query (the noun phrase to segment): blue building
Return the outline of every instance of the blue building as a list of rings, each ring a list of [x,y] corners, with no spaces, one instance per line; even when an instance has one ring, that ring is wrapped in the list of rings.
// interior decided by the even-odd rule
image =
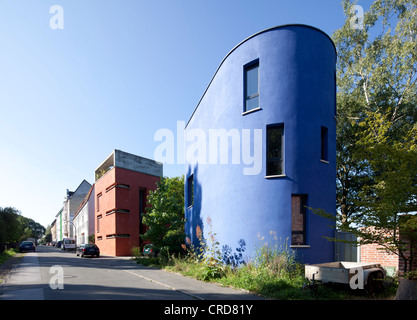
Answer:
[[[244,40],[229,52],[219,66],[187,124],[185,130],[186,171],[185,196],[186,233],[194,244],[198,244],[198,232],[208,239],[213,232],[221,247],[238,253],[247,259],[253,255],[257,246],[270,239],[272,235],[296,251],[298,257],[305,263],[334,261],[334,244],[323,237],[334,237],[334,229],[330,227],[330,221],[313,213],[309,208],[319,208],[332,213],[336,212],[336,93],[335,72],[337,53],[330,37],[316,28],[304,25],[284,25],[262,31]]]

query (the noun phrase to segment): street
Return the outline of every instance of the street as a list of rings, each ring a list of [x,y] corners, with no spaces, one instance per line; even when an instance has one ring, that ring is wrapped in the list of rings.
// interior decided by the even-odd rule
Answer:
[[[1,291],[0,299],[56,300],[87,299],[107,299],[116,300],[121,299],[125,300],[130,299],[192,299],[191,297],[169,289],[136,276],[126,271],[134,262],[126,260],[126,265],[111,266],[112,259],[106,259],[106,257],[94,258],[81,258],[75,255],[74,251],[64,252],[54,247],[38,246],[35,253],[29,252],[25,254],[20,264],[13,272]]]
[[[141,266],[126,258],[105,257],[93,258],[88,257],[80,258],[72,251],[65,252],[54,247],[44,246],[38,246],[36,253],[30,252],[25,254],[17,267],[10,273],[5,282],[0,288],[0,300],[92,300],[96,299],[103,300],[201,300],[205,299],[220,300],[250,300],[261,298],[242,291],[229,288],[220,287],[214,284],[206,283],[171,273]]]

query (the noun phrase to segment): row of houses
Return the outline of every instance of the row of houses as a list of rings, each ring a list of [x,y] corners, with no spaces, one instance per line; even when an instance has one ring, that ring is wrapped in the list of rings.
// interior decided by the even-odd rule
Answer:
[[[77,245],[94,241],[99,247],[102,255],[121,256],[131,255],[132,248],[142,246],[140,235],[146,232],[146,228],[142,223],[142,218],[146,205],[146,198],[150,190],[155,190],[157,181],[163,176],[163,165],[156,161],[118,150],[114,150],[95,170],[95,180],[92,185],[84,179],[74,192],[67,190],[62,206],[51,225],[52,241],[61,241],[65,238],[74,238]]]

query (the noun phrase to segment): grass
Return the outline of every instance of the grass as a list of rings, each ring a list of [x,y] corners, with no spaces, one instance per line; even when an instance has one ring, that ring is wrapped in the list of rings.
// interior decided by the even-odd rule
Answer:
[[[14,249],[9,249],[7,250],[6,250],[0,254],[0,264],[4,263],[5,262],[17,254],[17,251]]]
[[[162,259],[141,257],[136,262],[145,265],[160,268],[168,271],[177,273],[200,280],[217,283],[224,286],[228,286],[243,289],[248,291],[271,299],[288,300],[344,300],[393,299],[395,296],[397,285],[395,281],[390,284],[383,292],[375,295],[370,295],[364,290],[351,290],[347,285],[329,284],[323,284],[308,288],[302,286],[306,283],[302,264],[298,266],[298,270],[291,275],[287,274],[278,275],[269,269],[256,267],[252,264],[248,264],[234,269],[225,265],[222,269],[222,276],[204,280],[202,276],[206,270],[206,266],[186,258],[177,258],[173,257],[168,261],[162,261]]]
[[[2,284],[4,280],[5,275],[9,272],[13,263],[11,264],[8,263],[9,260],[17,255],[17,250],[13,249],[8,249],[1,253],[0,254],[0,284]]]
[[[371,295],[365,290],[351,290],[348,285],[327,284],[317,285],[313,287],[305,287],[306,281],[304,277],[304,266],[296,261],[294,252],[285,245],[276,244],[264,244],[258,247],[254,260],[237,266],[225,265],[220,258],[214,258],[216,249],[209,250],[212,254],[210,259],[204,258],[192,252],[185,256],[177,257],[173,256],[161,258],[139,257],[135,258],[139,264],[160,268],[200,280],[217,283],[221,285],[242,289],[271,299],[294,300],[342,300],[375,299],[394,299],[397,288],[397,282],[392,279],[391,283],[379,294]]]

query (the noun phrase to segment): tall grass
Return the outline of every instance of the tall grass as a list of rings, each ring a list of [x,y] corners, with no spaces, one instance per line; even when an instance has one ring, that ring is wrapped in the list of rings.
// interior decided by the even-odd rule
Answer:
[[[218,255],[218,244],[215,239],[211,238],[212,247],[208,247],[206,241],[203,245],[204,249],[199,248],[197,253],[190,251],[186,257],[172,257],[171,262],[165,268],[200,280],[216,282],[226,286],[230,286],[247,290],[267,297],[279,299],[305,299],[309,297],[309,293],[301,289],[304,282],[304,272],[303,265],[297,262],[295,254],[288,245],[286,240],[284,242],[277,238],[275,234],[271,232],[271,237],[270,241],[266,242],[261,238],[255,254],[253,258],[240,264],[225,264],[223,260]],[[209,254],[205,258],[202,254],[203,251]]]
[[[226,276],[220,279],[220,283],[244,289],[269,297],[279,299],[298,299],[305,298],[305,295],[301,288],[305,280],[304,279],[303,265],[297,262],[295,253],[288,245],[288,240],[282,241],[276,237],[275,233],[271,231],[269,241],[265,242],[262,236],[256,249],[254,257],[245,263],[235,268],[227,267]]]
[[[312,290],[302,288],[306,281],[304,277],[304,265],[297,261],[295,251],[288,246],[288,239],[284,240],[278,239],[275,233],[271,232],[269,240],[265,242],[264,237],[260,237],[254,256],[243,263],[235,264],[226,264],[224,259],[219,255],[218,243],[215,239],[215,234],[210,234],[210,240],[203,243],[199,249],[189,249],[187,255],[177,256],[172,256],[168,258],[146,258],[138,259],[138,263],[160,267],[187,276],[201,280],[215,282],[225,286],[244,289],[268,298],[289,300],[346,299],[365,299],[377,297],[370,297],[362,290],[351,291],[348,287],[338,286],[334,287],[324,285],[316,287]],[[392,292],[387,292],[383,295],[387,297],[392,296]]]

